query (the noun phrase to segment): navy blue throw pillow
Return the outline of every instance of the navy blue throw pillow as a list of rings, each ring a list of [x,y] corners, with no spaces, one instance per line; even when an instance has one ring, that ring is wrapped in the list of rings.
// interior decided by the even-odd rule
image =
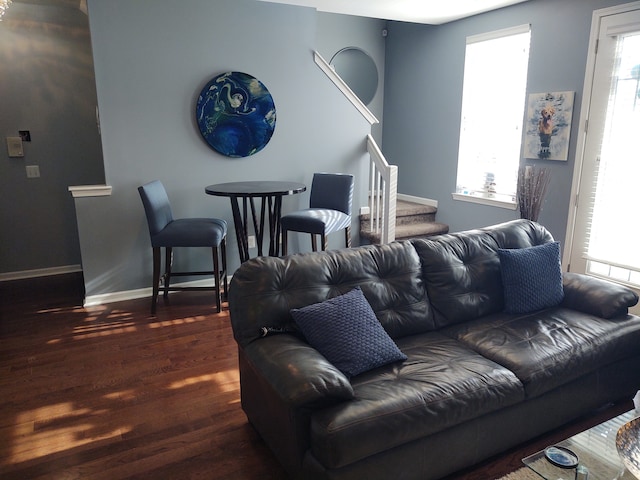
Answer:
[[[359,286],[347,293],[322,302],[291,310],[292,316],[310,345],[317,350],[348,377],[352,377],[364,372],[389,363],[407,359],[381,325]]]
[[[504,312],[509,313],[528,313],[558,305],[563,300],[564,296],[560,257],[560,247],[558,242],[552,242],[532,247],[517,249],[498,249],[504,292]]]

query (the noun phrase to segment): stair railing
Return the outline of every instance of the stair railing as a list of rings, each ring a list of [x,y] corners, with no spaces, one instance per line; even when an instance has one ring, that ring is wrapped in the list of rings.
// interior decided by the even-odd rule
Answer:
[[[370,228],[372,233],[380,234],[380,242],[384,244],[395,240],[397,185],[397,166],[389,165],[373,137],[368,133],[367,138],[367,149],[371,157],[370,200],[369,210],[370,216]],[[314,51],[314,60],[317,65],[346,97],[371,125],[379,123],[378,119],[373,114],[337,73],[333,68],[318,52]]]
[[[397,166],[389,164],[372,136],[367,134],[367,149],[371,158],[370,171],[370,194],[369,207],[370,219],[369,226],[371,233],[380,234],[380,244],[385,244],[395,240],[396,215],[397,189]]]

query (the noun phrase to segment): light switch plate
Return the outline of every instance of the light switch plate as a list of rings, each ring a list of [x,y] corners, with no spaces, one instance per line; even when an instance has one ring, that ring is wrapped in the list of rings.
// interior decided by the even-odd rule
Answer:
[[[12,137],[6,137],[7,144],[7,148],[9,157],[24,157],[23,145],[21,137],[18,136]]]
[[[39,166],[37,165],[28,165],[27,164],[26,169],[27,178],[38,178],[40,177],[40,173]]]

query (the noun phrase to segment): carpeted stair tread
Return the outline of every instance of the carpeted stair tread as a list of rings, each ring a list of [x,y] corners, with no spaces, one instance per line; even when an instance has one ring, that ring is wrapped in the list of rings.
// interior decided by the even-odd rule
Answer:
[[[437,211],[436,207],[430,205],[420,204],[403,200],[397,200],[396,205],[396,217],[412,216],[417,215],[435,215]],[[361,214],[360,217],[361,221],[369,221],[370,218],[370,214]]]
[[[428,223],[423,223],[403,225],[396,226],[396,232],[395,239],[399,240],[411,238],[419,238],[448,233],[449,229],[448,225],[436,222],[426,222]],[[372,243],[379,243],[380,235],[363,230],[360,233],[361,237],[368,239]]]
[[[396,225],[396,239],[414,238],[437,235],[447,233],[449,230],[449,226],[445,224],[436,222],[429,222],[425,223],[421,223],[402,225]]]
[[[395,240],[426,237],[447,233],[449,230],[449,226],[435,221],[435,217],[437,212],[437,207],[429,205],[403,200],[398,200],[396,204],[396,221]],[[368,243],[375,244],[380,243],[381,234],[370,232],[370,214],[364,214],[360,216],[360,237]]]

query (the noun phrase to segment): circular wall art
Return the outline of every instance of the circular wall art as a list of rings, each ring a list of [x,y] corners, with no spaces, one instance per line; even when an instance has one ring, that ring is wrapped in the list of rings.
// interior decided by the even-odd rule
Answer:
[[[330,61],[330,65],[334,67],[335,70],[365,105],[368,105],[375,96],[378,86],[378,72],[376,64],[372,57],[362,49],[355,47],[346,47],[336,53]]]
[[[264,85],[254,77],[242,72],[228,72],[215,77],[206,84],[199,95],[196,107],[196,120],[202,136],[211,147],[223,155],[231,157],[246,157],[261,151],[270,140],[274,132],[276,121],[276,111],[272,96]]]

